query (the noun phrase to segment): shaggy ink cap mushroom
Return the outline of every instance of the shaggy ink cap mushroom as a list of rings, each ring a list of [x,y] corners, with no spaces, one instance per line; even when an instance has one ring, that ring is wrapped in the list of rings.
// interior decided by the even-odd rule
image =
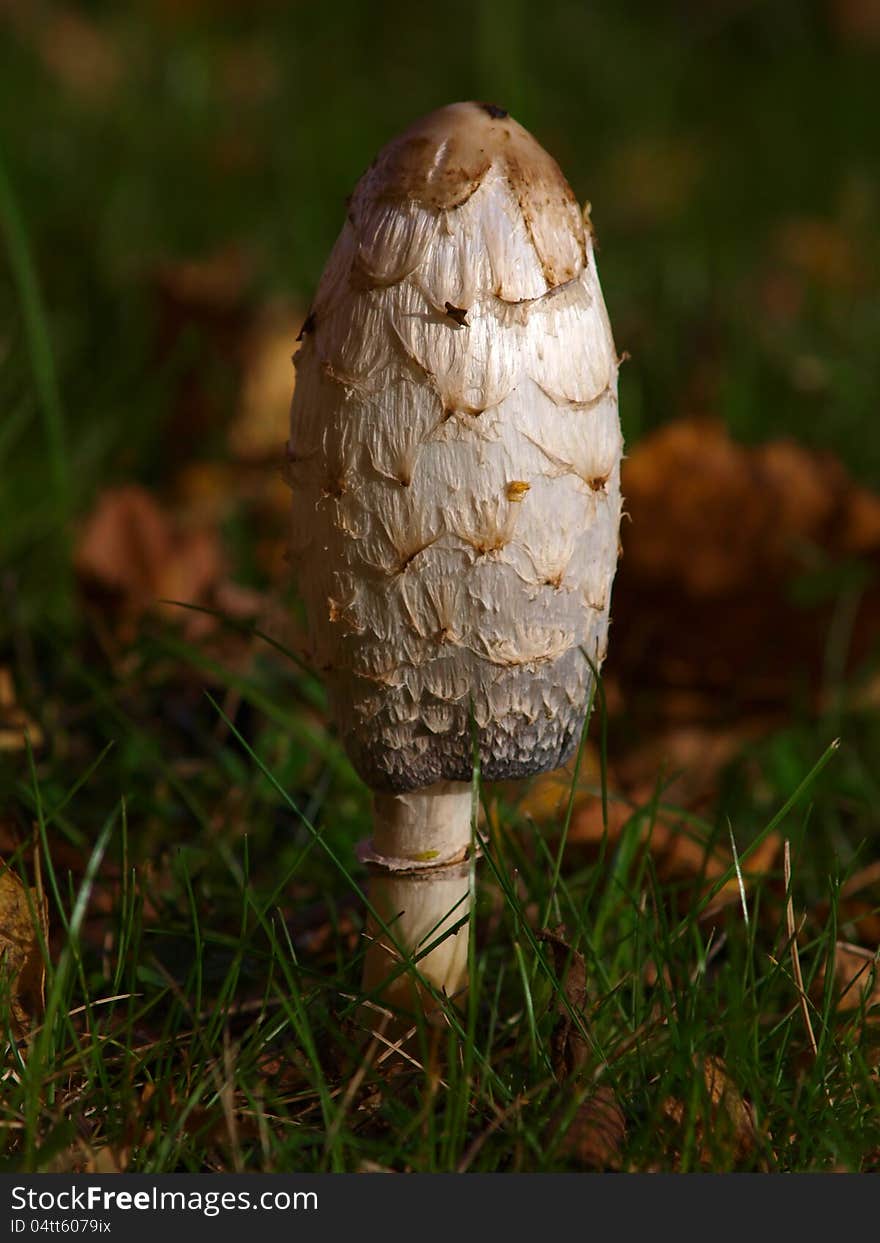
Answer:
[[[571,756],[582,728],[594,673],[605,656],[621,506],[619,476],[622,446],[617,405],[617,358],[594,261],[591,232],[557,163],[503,108],[473,102],[450,105],[422,118],[385,147],[357,184],[343,228],[323,273],[298,355],[289,452],[294,501],[292,556],[308,618],[311,656],[326,680],[343,741],[360,775],[392,809],[404,802],[414,841],[407,857],[417,856],[432,814],[428,789],[464,801],[472,771],[474,735],[486,779],[514,778],[555,767]]]

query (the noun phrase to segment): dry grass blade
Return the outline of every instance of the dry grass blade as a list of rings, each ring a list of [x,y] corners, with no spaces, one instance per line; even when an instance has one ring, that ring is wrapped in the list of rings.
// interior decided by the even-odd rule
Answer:
[[[799,1002],[808,1038],[814,1057],[818,1056],[818,1047],[809,1012],[809,1002],[804,988],[797,943],[797,931],[795,923],[791,885],[792,880],[790,850],[790,843],[787,838],[784,843],[784,876],[787,899],[786,904],[786,919],[794,979],[799,997]]]
[[[231,1043],[228,1026],[223,1031],[223,1076],[221,1081],[218,1066],[213,1066],[212,1071],[227,1130],[234,1171],[240,1174],[244,1168],[235,1108],[235,1092],[234,1088],[236,1049]]]

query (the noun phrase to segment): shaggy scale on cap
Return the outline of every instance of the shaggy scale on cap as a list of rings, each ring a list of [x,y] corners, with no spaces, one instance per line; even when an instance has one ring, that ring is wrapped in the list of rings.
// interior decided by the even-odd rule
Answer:
[[[585,652],[597,667],[605,655],[620,513],[619,469],[622,447],[617,405],[617,357],[597,275],[590,231],[557,164],[519,124],[495,106],[461,102],[424,117],[384,148],[355,188],[344,228],[326,265],[297,356],[289,454],[294,501],[293,563],[308,616],[312,660],[326,679],[345,746],[363,779],[376,790],[402,793],[439,782],[471,780],[473,728],[487,779],[513,778],[554,767],[572,754],[583,723],[593,677]]]

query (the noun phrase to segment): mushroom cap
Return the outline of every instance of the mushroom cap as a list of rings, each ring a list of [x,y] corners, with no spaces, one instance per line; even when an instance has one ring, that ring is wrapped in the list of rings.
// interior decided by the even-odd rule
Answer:
[[[519,124],[493,105],[461,102],[424,117],[384,148],[353,191],[347,220],[323,273],[298,356],[289,453],[294,502],[292,558],[307,611],[312,658],[327,680],[342,738],[361,776],[377,790],[401,791],[471,777],[475,742],[486,778],[518,777],[563,763],[577,744],[596,668],[604,658],[620,516],[619,466],[622,447],[617,408],[617,358],[593,258],[591,233],[557,164]]]

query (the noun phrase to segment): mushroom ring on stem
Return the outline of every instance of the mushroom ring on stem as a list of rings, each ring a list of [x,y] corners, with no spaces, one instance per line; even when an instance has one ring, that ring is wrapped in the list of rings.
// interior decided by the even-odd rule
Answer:
[[[397,948],[374,928],[365,979],[375,988],[403,949],[417,957],[444,925],[435,903],[432,926],[395,907],[409,874],[411,901],[425,903],[428,877],[459,866],[470,845],[474,746],[485,779],[516,778],[558,766],[572,755],[583,727],[594,675],[605,655],[621,506],[619,475],[622,446],[617,405],[618,361],[594,261],[591,229],[557,163],[503,108],[460,102],[427,115],[386,146],[356,185],[344,225],[322,276],[298,353],[288,456],[294,503],[292,558],[308,616],[310,656],[326,681],[340,734],[356,769],[375,793],[375,832],[366,856],[391,893],[384,905]],[[450,993],[462,985],[465,955],[442,944],[417,962],[424,978]]]

